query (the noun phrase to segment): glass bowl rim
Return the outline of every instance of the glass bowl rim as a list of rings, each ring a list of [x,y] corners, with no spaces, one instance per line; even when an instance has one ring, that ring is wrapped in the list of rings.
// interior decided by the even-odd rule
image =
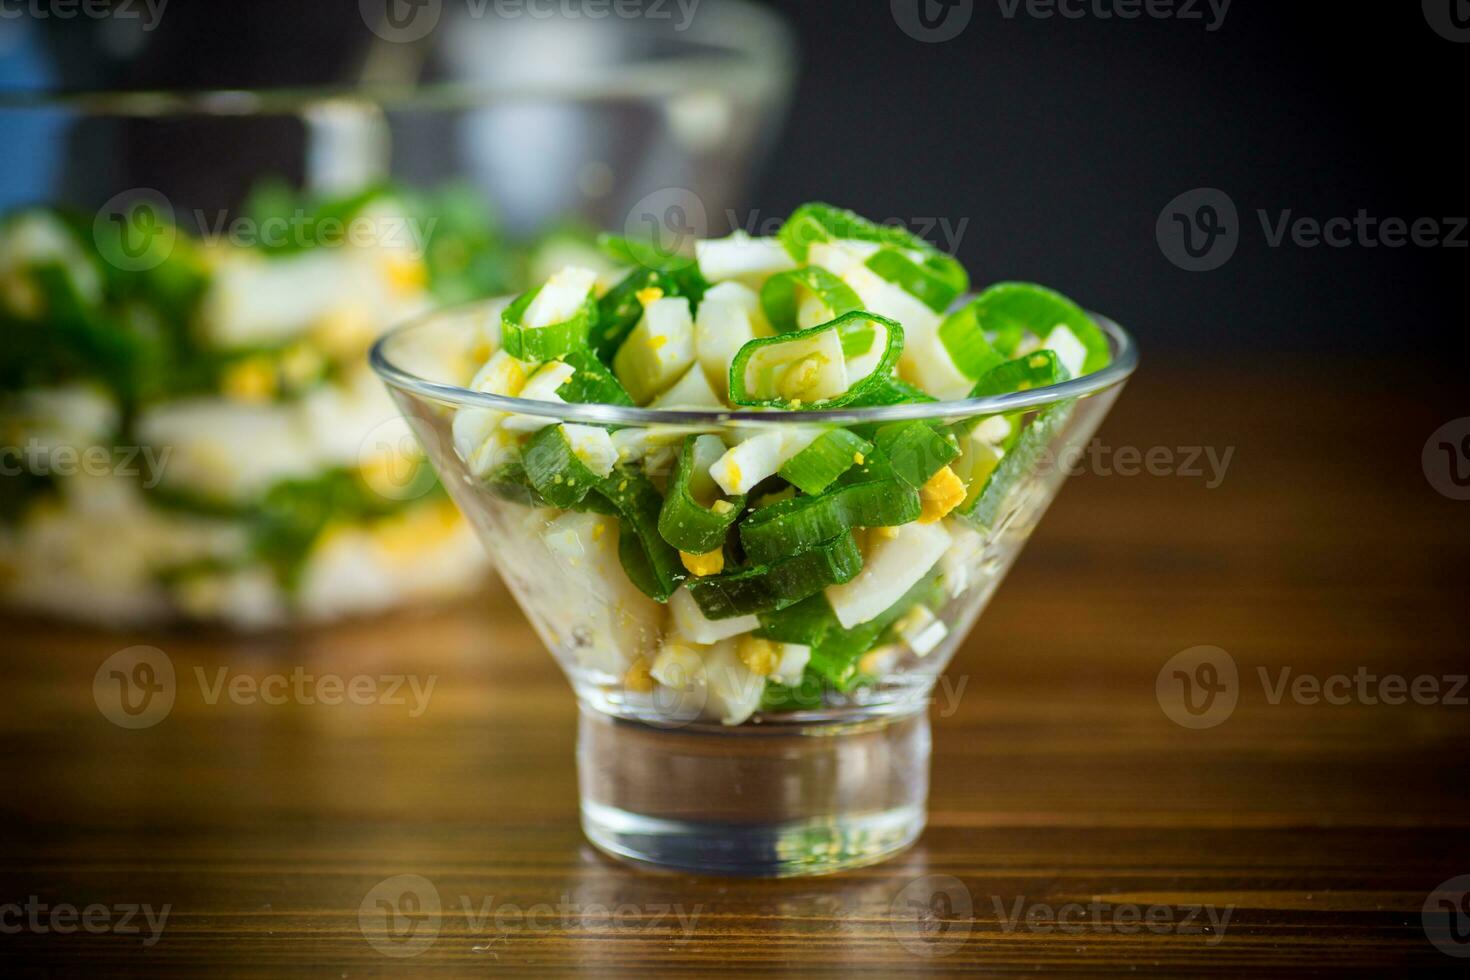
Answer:
[[[611,64],[593,84],[580,77],[519,82],[443,81],[423,84],[367,81],[325,85],[248,88],[229,87],[128,89],[0,88],[0,112],[63,111],[102,117],[221,117],[288,114],[331,103],[354,102],[389,110],[452,111],[501,102],[565,99],[591,103],[636,99],[676,97],[698,87],[744,92],[754,83],[776,84],[795,70],[795,37],[790,24],[773,10],[742,0],[724,0],[719,8],[739,20],[744,30],[729,30],[727,23],[701,29],[699,18],[684,31],[664,32],[688,49],[665,59],[637,57]]]
[[[559,403],[490,394],[423,378],[394,363],[387,351],[391,345],[410,333],[494,301],[480,300],[435,309],[387,331],[373,344],[369,357],[372,368],[388,386],[443,404],[598,425],[719,427],[731,424],[854,424],[922,420],[948,420],[1013,413],[1097,393],[1121,385],[1136,371],[1139,358],[1136,342],[1121,326],[1104,316],[1090,314],[1110,340],[1113,351],[1112,363],[1098,371],[1054,385],[1007,394],[950,401],[821,410],[674,410],[577,403]]]

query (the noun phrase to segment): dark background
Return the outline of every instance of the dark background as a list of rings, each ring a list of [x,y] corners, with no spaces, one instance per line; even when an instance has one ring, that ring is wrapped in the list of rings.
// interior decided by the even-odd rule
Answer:
[[[976,0],[969,28],[948,43],[921,43],[899,29],[888,0],[765,0],[795,22],[801,48],[801,76],[792,114],[747,200],[762,218],[783,214],[805,199],[824,198],[877,218],[944,219],[965,229],[958,250],[979,283],[1015,277],[1049,283],[1134,328],[1152,356],[1248,354],[1262,359],[1291,353],[1369,361],[1397,354],[1423,355],[1434,378],[1443,380],[1466,350],[1462,315],[1450,295],[1470,249],[1268,247],[1257,210],[1326,219],[1366,211],[1379,219],[1466,216],[1463,97],[1470,50],[1432,32],[1418,3],[1348,6],[1235,0],[1219,31],[1206,31],[1206,20],[1005,17],[997,0]],[[58,29],[69,85],[279,85],[316,83],[337,78],[367,37],[354,0],[171,5],[144,58],[110,57],[86,21]],[[1170,264],[1156,242],[1155,223],[1168,201],[1196,187],[1219,187],[1240,207],[1241,239],[1235,258],[1219,270],[1192,274]]]

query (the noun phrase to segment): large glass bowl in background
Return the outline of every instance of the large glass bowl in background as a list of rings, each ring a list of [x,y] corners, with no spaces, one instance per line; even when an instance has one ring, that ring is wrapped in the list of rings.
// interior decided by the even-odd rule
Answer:
[[[1114,360],[1100,372],[1050,387],[988,398],[829,412],[688,412],[540,402],[479,393],[465,386],[498,334],[501,304],[475,304],[438,313],[390,332],[371,355],[459,508],[469,517],[518,603],[571,682],[582,709],[578,753],[583,828],[597,846],[617,856],[705,872],[766,875],[816,874],[878,861],[913,842],[925,825],[929,758],[928,707],[937,679],[997,588],[1136,365],[1137,354],[1126,332],[1102,319]],[[925,533],[949,536],[922,597],[887,628],[860,667],[870,681],[842,690],[805,672],[799,683],[810,690],[797,709],[762,700],[772,691],[725,643],[692,644],[675,604],[655,604],[628,580],[619,558],[619,519],[559,510],[495,480],[497,466],[457,438],[456,415],[480,411],[646,431],[649,443],[677,445],[686,434],[715,434],[728,442],[785,425],[855,425],[920,419],[974,425],[997,416],[1025,420],[1048,436],[979,528],[949,517]],[[660,662],[677,665],[674,677],[660,671]],[[954,468],[968,472],[964,455]]]
[[[480,583],[485,557],[419,461],[417,446],[366,364],[366,348],[387,326],[442,304],[514,291],[569,259],[590,263],[588,227],[620,227],[670,194],[705,205],[689,232],[717,235],[774,132],[792,83],[791,41],[780,21],[738,0],[709,0],[687,24],[656,18],[497,18],[497,5],[447,5],[433,32],[407,42],[382,25],[356,25],[371,41],[351,78],[310,90],[96,92],[0,91],[0,257],[0,329],[13,354],[0,379],[0,604],[117,625],[190,617],[249,629],[328,619],[460,593]],[[287,232],[286,248],[261,256],[263,181],[280,182],[267,207],[271,214],[309,214],[389,182],[395,190],[362,209],[375,233],[360,244],[327,239],[316,224]],[[170,369],[140,385],[132,363],[162,343]],[[70,338],[63,356],[35,355],[58,337]],[[7,51],[7,57],[41,59],[39,45]]]

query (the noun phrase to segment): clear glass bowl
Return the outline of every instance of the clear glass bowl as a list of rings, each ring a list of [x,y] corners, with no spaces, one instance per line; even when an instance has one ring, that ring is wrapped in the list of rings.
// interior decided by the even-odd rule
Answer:
[[[464,387],[499,322],[497,306],[449,310],[392,331],[374,348],[373,366],[387,382],[452,497],[473,524],[511,591],[572,684],[582,708],[579,753],[583,829],[599,848],[626,858],[716,873],[774,875],[821,873],[877,861],[912,842],[924,826],[929,750],[927,707],[938,677],[992,596],[1066,476],[1067,465],[1091,438],[1137,363],[1135,348],[1123,329],[1100,319],[1113,347],[1114,362],[1101,372],[1043,389],[967,401],[823,412],[684,412],[531,401],[478,393]],[[949,537],[921,613],[901,616],[860,664],[868,681],[845,691],[822,685],[798,709],[760,709],[743,724],[721,724],[746,718],[766,684],[719,642],[701,649],[702,666],[660,683],[647,675],[667,640],[687,644],[689,630],[674,607],[655,604],[628,582],[617,556],[617,520],[536,505],[474,475],[495,469],[467,461],[453,429],[457,413],[488,410],[569,422],[620,426],[668,442],[690,432],[737,436],[797,424],[854,425],[922,419],[960,423],[1049,410],[1054,421],[1044,448],[1015,480],[988,528],[977,529],[948,518],[936,526]]]
[[[303,194],[335,199],[384,182],[427,195],[457,183],[498,219],[471,234],[439,205],[379,218],[381,236],[411,240],[412,261],[377,263],[379,250],[308,237],[302,254],[271,258],[277,270],[298,261],[300,272],[244,289],[282,330],[269,339],[265,368],[329,361],[332,377],[291,403],[260,394],[253,338],[229,349],[210,334],[177,355],[177,371],[135,401],[114,382],[119,358],[109,342],[84,350],[56,368],[0,378],[0,451],[8,468],[18,455],[28,472],[0,486],[0,603],[65,618],[123,626],[183,617],[251,629],[327,620],[458,595],[483,581],[484,553],[433,481],[404,482],[390,474],[415,472],[419,448],[367,365],[367,348],[385,328],[436,306],[521,289],[570,259],[589,264],[587,228],[618,226],[648,196],[677,187],[707,204],[712,220],[735,206],[778,121],[792,82],[792,43],[781,21],[748,3],[726,2],[703,6],[682,30],[679,20],[468,16],[475,5],[446,5],[435,31],[410,44],[357,27],[369,43],[353,75],[310,89],[63,91],[56,64],[87,62],[82,42],[58,56],[31,21],[0,20],[8,84],[23,78],[43,85],[0,92],[0,333],[60,334],[63,317],[35,303],[34,268],[52,261],[58,236],[77,245],[68,274],[86,290],[163,279],[152,260],[160,251],[176,262],[202,234],[213,243],[184,273],[250,252],[282,228],[250,223],[247,198],[263,179],[278,179]],[[127,322],[151,338],[158,326],[198,339],[202,314],[144,305],[126,306]],[[257,532],[315,508],[321,518],[286,558]],[[40,206],[66,209],[73,227],[48,224],[19,235],[4,219]],[[122,220],[143,261],[104,254],[97,239]],[[139,204],[163,213],[180,230],[157,236],[134,219]],[[185,388],[173,376],[212,371],[217,356],[242,367]],[[170,20],[128,42],[167,48]],[[349,518],[331,495],[347,487],[366,516]],[[79,42],[91,23],[77,20],[50,41]],[[110,328],[127,333],[121,301],[107,315]],[[451,282],[432,270],[458,264],[467,274]]]

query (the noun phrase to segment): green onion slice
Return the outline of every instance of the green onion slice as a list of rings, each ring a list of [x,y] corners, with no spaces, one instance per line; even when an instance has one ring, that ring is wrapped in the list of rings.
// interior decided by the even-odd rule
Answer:
[[[590,346],[604,363],[610,364],[614,355],[627,337],[635,328],[644,315],[644,307],[637,294],[647,288],[663,288],[667,292],[668,281],[664,275],[656,271],[637,269],[612,288],[598,302],[599,311],[598,324],[591,333]]]
[[[1005,337],[1014,337],[1021,329],[1043,340],[1057,325],[1066,326],[1088,350],[1082,373],[1088,374],[1107,366],[1112,358],[1106,335],[1079,305],[1057,292],[1035,284],[1019,282],[1007,282],[994,285],[982,292],[971,304],[983,329]]]
[[[519,460],[506,464],[485,477],[481,484],[487,492],[502,500],[530,507],[543,507],[548,505],[548,501],[538,493],[530,481],[524,464]]]
[[[868,258],[865,265],[880,277],[898,286],[922,302],[935,312],[943,314],[969,287],[968,275],[960,264],[949,256],[934,252],[926,252],[918,259],[908,251],[892,247],[886,247]]]
[[[879,380],[846,406],[850,408],[869,407],[883,407],[902,404],[933,403],[939,401],[915,385],[897,377],[887,377]]]
[[[819,593],[828,586],[848,582],[858,574],[862,566],[862,555],[851,532],[844,532],[798,555],[716,576],[689,580],[687,588],[707,618],[717,620],[783,609]]]
[[[522,326],[522,320],[527,310],[544,287],[537,287],[521,296],[502,313],[502,346],[509,355],[521,360],[538,363],[562,357],[587,344],[590,332],[595,329],[598,313],[597,302],[589,295],[587,301],[572,318],[558,323],[536,328]]]
[[[619,467],[596,488],[616,509],[621,519],[619,550],[624,569],[637,587],[656,601],[665,603],[687,575],[677,551],[664,540],[657,529],[663,501],[657,490],[642,470],[634,467]]]
[[[821,494],[839,477],[856,465],[861,465],[873,451],[874,445],[848,429],[834,428],[824,433],[808,446],[785,463],[777,474],[804,493],[811,495]]]
[[[526,477],[540,496],[556,507],[568,509],[578,504],[601,483],[601,479],[574,451],[563,425],[552,425],[538,431],[529,441],[523,451],[523,461]]]
[[[981,530],[991,530],[1006,513],[1005,509],[1017,488],[1038,471],[1040,460],[1058,432],[1067,422],[1075,405],[1074,399],[1044,408],[1023,429],[980,488],[972,484],[970,497],[952,514]]]
[[[885,247],[865,264],[879,276],[895,283],[940,313],[955,299],[969,290],[969,277],[962,264],[927,241],[901,227],[877,224],[851,211],[820,203],[802,205],[792,214],[778,235],[790,255],[801,264],[807,262],[811,245],[832,241],[853,240],[878,244]]]
[[[892,624],[931,594],[938,576],[931,572],[891,607],[874,619],[848,630],[842,627],[825,596],[818,594],[790,607],[760,614],[761,628],[755,632],[757,636],[777,642],[798,643],[810,646],[812,651],[806,672],[840,691],[850,691],[861,679],[857,666],[863,655],[875,647]]]
[[[633,400],[613,373],[593,351],[584,348],[571,351],[562,358],[577,372],[557,390],[557,394],[567,403],[633,406]]]
[[[688,238],[689,249],[682,248],[684,235],[677,236],[674,248],[665,248],[661,241],[645,240],[605,234],[598,236],[598,246],[602,252],[617,262],[661,274],[662,281],[655,284],[665,289],[666,294],[685,296],[696,306],[711,285],[703,276],[692,253],[694,238]]]
[[[782,408],[832,409],[852,404],[889,379],[903,349],[903,330],[897,322],[858,310],[811,329],[751,340],[737,352],[730,369],[731,400],[737,405]],[[849,349],[866,346],[865,353],[851,354]]]
[[[921,488],[940,470],[954,461],[961,453],[953,436],[930,422],[922,421],[909,421],[882,426],[875,435],[874,442],[879,452],[884,456],[895,475],[914,488]]]
[[[917,520],[921,514],[922,506],[918,491],[872,459],[840,479],[835,487],[820,495],[796,497],[756,511],[739,524],[740,538],[749,560],[757,563],[773,561],[783,556],[798,554],[853,528],[898,526]]]
[[[710,435],[690,435],[685,438],[680,456],[659,515],[658,530],[665,541],[678,550],[692,554],[705,554],[721,547],[725,542],[729,529],[744,510],[746,499],[745,495],[725,496],[709,474],[710,466],[725,454],[726,447],[720,438]]]
[[[1012,393],[1054,385],[1068,380],[1070,376],[1053,350],[1041,350],[1013,360],[1003,362],[986,372],[977,382],[969,397],[985,397]],[[986,416],[976,416],[955,422],[954,429],[960,433],[970,433],[985,420]],[[1009,422],[1013,438],[1018,437],[1025,412],[1016,412],[1003,415]]]
[[[850,312],[862,309],[862,302],[854,290],[833,273],[819,266],[808,266],[795,270],[776,274],[770,277],[762,288],[760,298],[763,310],[773,329],[779,333],[788,333],[798,329],[799,314],[804,294],[808,292],[817,298],[829,312],[823,322],[832,320]]]
[[[1031,390],[1061,383],[1070,377],[1053,351],[1042,350],[997,365],[980,378],[971,393],[971,397],[985,397]]]
[[[939,327],[939,338],[954,364],[967,379],[976,380],[1003,361],[1007,358],[986,338],[976,306],[972,302],[947,317]]]

